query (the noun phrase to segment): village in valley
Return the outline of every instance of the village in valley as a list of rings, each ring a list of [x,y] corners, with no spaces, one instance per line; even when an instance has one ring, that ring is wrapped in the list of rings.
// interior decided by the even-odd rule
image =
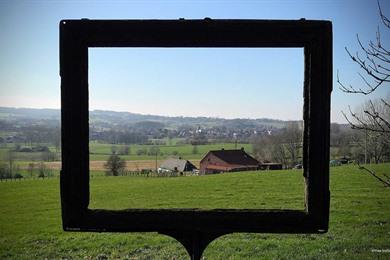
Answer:
[[[301,125],[300,122],[285,122],[280,120],[264,119],[236,119],[173,117],[168,117],[106,111],[90,111],[90,165],[91,175],[103,173],[104,175],[171,176],[201,175],[228,172],[283,169],[290,166],[277,161],[271,161],[277,159],[267,155],[261,155],[259,149],[262,145],[255,145],[256,140],[261,137],[268,137],[281,135],[288,124]],[[5,179],[17,176],[21,178],[32,177],[48,177],[57,175],[61,164],[61,147],[59,118],[59,110],[53,110],[0,108],[2,115],[0,122],[0,150],[3,160],[0,168],[0,178]],[[298,154],[301,146],[300,135],[296,141],[296,161],[290,163],[299,165],[301,158]],[[299,127],[293,129],[301,132]],[[7,172],[7,168],[12,169]]]
[[[200,117],[170,117],[136,114],[124,112],[102,111],[90,111],[90,138],[89,142],[90,176],[97,176],[172,176],[205,175],[230,172],[294,169],[302,169],[302,147],[303,121],[286,121],[271,119],[231,119]],[[58,176],[61,163],[60,112],[54,109],[30,109],[0,108],[0,153],[2,160],[0,166],[0,179],[43,178]],[[352,162],[371,162],[375,163],[387,161],[389,157],[387,147],[380,147],[383,143],[380,136],[367,139],[358,131],[354,131],[347,125],[332,123],[330,141],[331,147],[330,154],[331,158],[330,167]],[[372,144],[365,147],[365,142]]]

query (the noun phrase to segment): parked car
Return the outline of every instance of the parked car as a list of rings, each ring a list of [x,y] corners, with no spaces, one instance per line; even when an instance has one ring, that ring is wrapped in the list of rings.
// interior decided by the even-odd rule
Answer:
[[[330,164],[331,167],[336,166],[340,166],[341,164],[342,163],[338,160],[332,160],[331,159]]]
[[[303,167],[303,165],[302,164],[298,164],[294,166],[294,169],[302,169]]]
[[[348,164],[350,160],[350,159],[346,157],[343,157],[339,160],[341,164]]]

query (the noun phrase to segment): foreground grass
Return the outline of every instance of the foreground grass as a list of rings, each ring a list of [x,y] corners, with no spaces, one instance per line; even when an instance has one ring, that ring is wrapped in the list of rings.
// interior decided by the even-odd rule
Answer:
[[[290,209],[304,209],[304,183],[301,170],[285,170],[276,172],[264,171],[220,174],[204,176],[194,176],[171,178],[147,177],[97,177],[91,183],[91,199],[90,208],[118,209],[133,208],[201,208],[205,209],[226,208],[267,208]]]
[[[375,249],[390,250],[390,191],[371,177],[351,166],[332,168],[331,179],[331,208],[330,229],[328,233],[321,235],[279,235],[242,233],[223,236],[212,243],[204,253],[206,259],[307,258],[345,259],[390,258],[390,253],[374,251]],[[61,230],[59,195],[59,183],[57,178],[40,181],[36,180],[0,183],[0,259],[73,258],[96,258],[165,259],[170,258],[187,259],[186,252],[180,244],[171,238],[153,233],[131,233],[123,234],[101,233],[68,233]],[[238,207],[242,208],[269,207],[302,208],[302,199],[300,173],[296,171],[272,171],[259,173],[237,173],[202,177],[164,178],[97,177],[91,179],[92,201],[91,207],[125,208],[130,207],[197,207],[211,208],[220,207]],[[373,167],[379,173],[390,173],[390,163]]]

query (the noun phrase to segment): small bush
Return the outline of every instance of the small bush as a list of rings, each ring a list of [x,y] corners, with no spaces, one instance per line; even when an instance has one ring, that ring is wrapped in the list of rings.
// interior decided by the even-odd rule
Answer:
[[[21,173],[17,173],[13,176],[15,179],[19,179],[23,178],[23,175],[19,174]]]
[[[138,149],[136,152],[137,155],[143,155],[147,154],[147,152],[146,148],[141,148],[143,149]]]

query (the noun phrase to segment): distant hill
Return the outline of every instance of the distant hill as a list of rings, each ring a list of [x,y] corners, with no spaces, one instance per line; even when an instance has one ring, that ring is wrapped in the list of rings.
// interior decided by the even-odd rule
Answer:
[[[173,117],[169,116],[147,115],[128,112],[120,112],[101,110],[94,110],[90,112],[90,124],[95,125],[111,125],[128,127],[129,126],[137,128],[154,127],[178,128],[184,126],[190,126],[198,125],[202,127],[217,127],[221,126],[229,128],[243,128],[261,126],[273,128],[282,128],[290,121],[286,121],[275,119],[264,118],[256,119],[243,119],[245,118],[230,119],[206,117],[187,117],[177,116]],[[31,123],[31,121],[48,123],[53,124],[59,124],[61,114],[59,109],[46,109],[24,108],[0,107],[0,120],[9,122],[22,121]]]
[[[60,118],[60,110],[58,109],[43,109],[23,108],[1,107],[0,108],[0,120],[26,119],[48,120],[59,120]]]
[[[256,119],[248,119],[242,118],[230,119],[206,117],[177,117],[138,114],[136,113],[95,110],[89,112],[90,140],[106,143],[147,144],[153,142],[158,139],[171,138],[178,138],[183,142],[194,144],[204,144],[208,142],[231,142],[235,140],[242,143],[249,143],[254,136],[269,135],[275,135],[282,131],[289,123],[294,122],[302,127],[302,121],[285,121],[281,120],[264,118]],[[6,137],[7,142],[22,143],[28,140],[38,142],[54,143],[53,138],[60,136],[60,120],[61,114],[59,109],[43,109],[21,108],[0,107],[0,137],[4,141]],[[342,125],[336,124],[332,126],[333,134],[337,135],[339,132],[351,127],[348,125]]]

